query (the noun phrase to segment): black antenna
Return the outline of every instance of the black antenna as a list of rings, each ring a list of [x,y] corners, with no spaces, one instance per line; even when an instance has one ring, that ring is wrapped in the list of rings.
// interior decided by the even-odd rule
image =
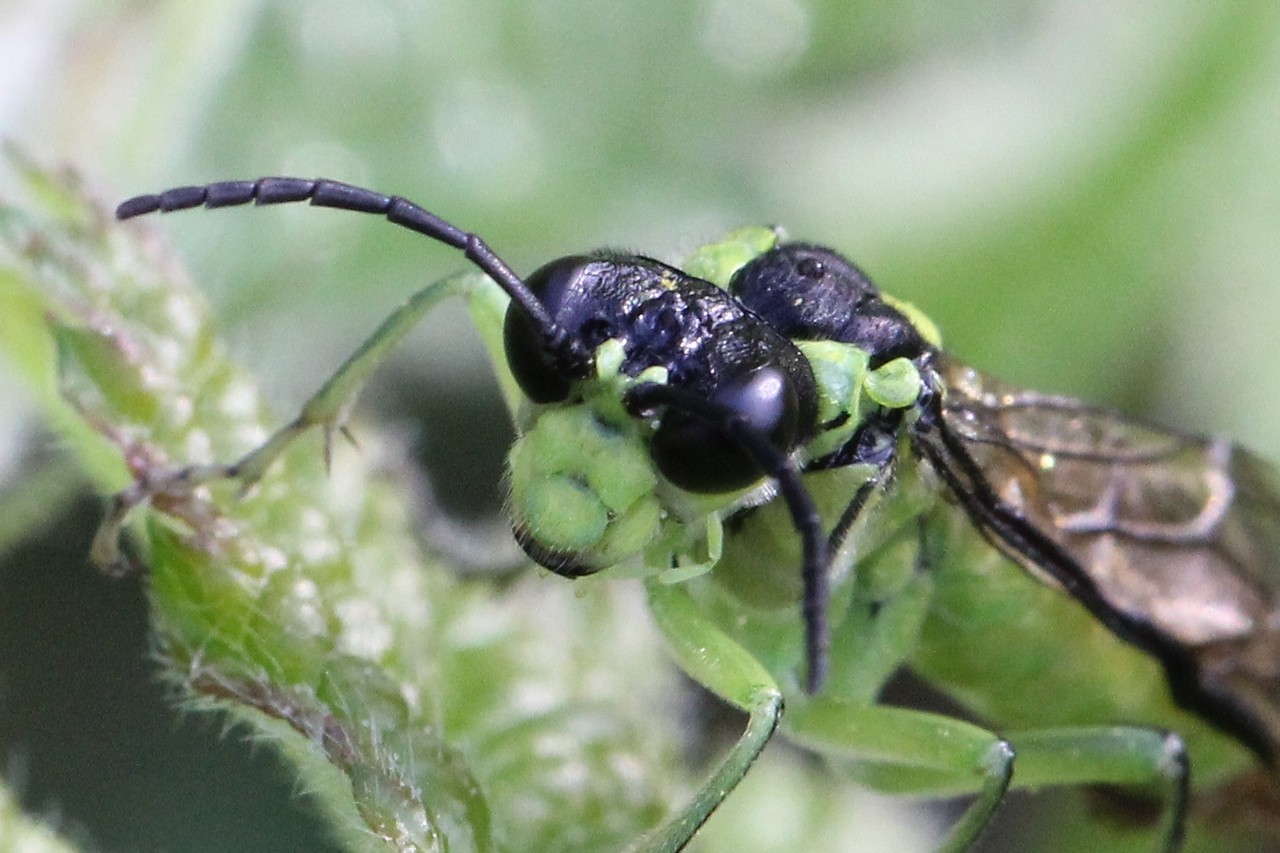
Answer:
[[[388,221],[463,251],[467,259],[501,286],[542,331],[545,349],[571,376],[590,376],[594,366],[591,353],[552,318],[536,295],[479,236],[461,229],[408,200],[332,180],[285,177],[266,177],[251,181],[228,181],[173,188],[154,194],[136,196],[121,203],[115,213],[120,221],[156,212],[169,212],[199,207],[216,208],[249,204],[266,205],[308,201],[311,205],[385,216]],[[664,405],[680,408],[717,426],[753,458],[768,476],[776,481],[803,544],[803,617],[806,627],[807,691],[816,694],[827,677],[829,637],[827,623],[829,544],[811,495],[802,483],[799,470],[788,456],[730,408],[675,387],[641,382],[627,392],[627,403],[638,410]]]
[[[555,322],[535,294],[480,237],[457,227],[402,197],[384,195],[365,188],[325,179],[312,180],[290,177],[265,177],[251,181],[228,181],[169,189],[157,194],[135,196],[121,203],[116,210],[117,219],[124,220],[156,212],[170,212],[203,206],[209,209],[249,204],[266,205],[308,201],[311,205],[385,216],[388,221],[463,251],[468,259],[497,283],[528,315],[541,330],[546,348],[571,375],[582,377],[590,375],[593,365],[592,358],[581,343]]]
[[[826,612],[830,594],[828,572],[830,559],[828,538],[823,530],[821,517],[795,463],[763,434],[732,408],[680,388],[641,381],[626,391],[625,402],[631,411],[642,411],[665,405],[686,411],[713,424],[751,456],[776,483],[790,513],[795,528],[802,541],[803,554],[802,577],[804,590],[803,615],[806,631],[805,642],[808,667],[806,690],[812,695],[821,689],[827,677],[829,641]]]

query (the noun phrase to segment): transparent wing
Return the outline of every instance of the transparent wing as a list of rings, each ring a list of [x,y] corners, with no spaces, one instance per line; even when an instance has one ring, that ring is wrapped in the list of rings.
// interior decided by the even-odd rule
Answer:
[[[995,495],[1025,521],[1058,545],[1090,578],[1110,605],[1132,619],[1148,624],[1192,651],[1205,689],[1247,709],[1265,729],[1274,754],[1280,744],[1280,481],[1268,463],[1226,441],[1181,435],[1148,427],[1074,400],[1015,389],[963,365],[943,360],[939,366],[947,388],[943,411],[944,428],[963,445]],[[1011,547],[1010,554],[1043,578],[1041,568]]]

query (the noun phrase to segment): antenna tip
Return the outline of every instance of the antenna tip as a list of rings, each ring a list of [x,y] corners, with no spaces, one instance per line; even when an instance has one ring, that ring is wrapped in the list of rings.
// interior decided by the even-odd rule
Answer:
[[[125,220],[157,211],[160,207],[160,195],[140,195],[128,199],[118,205],[115,211],[116,220]]]

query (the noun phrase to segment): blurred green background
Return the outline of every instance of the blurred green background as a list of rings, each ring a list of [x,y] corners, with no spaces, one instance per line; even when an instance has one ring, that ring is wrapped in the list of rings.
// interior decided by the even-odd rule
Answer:
[[[856,258],[886,290],[916,303],[940,324],[948,347],[970,362],[1033,388],[1077,395],[1189,430],[1225,432],[1271,457],[1279,457],[1280,295],[1280,6],[1250,0],[1088,3],[1077,0],[958,0],[954,3],[792,0],[608,0],[277,1],[7,0],[0,6],[0,131],[47,163],[73,163],[109,199],[181,184],[272,174],[326,175],[405,195],[482,236],[519,271],[556,256],[608,244],[668,258],[742,224],[782,224],[794,238],[829,243]],[[85,496],[41,504],[42,523],[0,535],[0,766],[26,803],[104,849],[314,849],[320,838],[270,755],[250,751],[206,721],[168,715],[147,675],[145,620],[138,586],[100,581],[81,563],[98,505]],[[366,217],[283,209],[179,215],[163,221],[226,324],[237,352],[290,409],[407,293],[465,265],[460,256]],[[479,348],[459,307],[433,317],[380,377],[364,405],[416,431],[442,498],[458,513],[497,513],[502,452],[511,435]],[[57,455],[18,379],[0,362],[0,496],[32,491],[32,469]]]

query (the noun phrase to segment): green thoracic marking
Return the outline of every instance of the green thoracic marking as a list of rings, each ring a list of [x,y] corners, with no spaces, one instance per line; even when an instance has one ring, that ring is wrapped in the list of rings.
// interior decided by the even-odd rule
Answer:
[[[751,260],[776,246],[779,240],[779,234],[775,229],[760,227],[747,227],[731,232],[722,241],[704,246],[694,251],[680,267],[690,275],[710,282],[722,288],[727,286],[734,273]]]
[[[913,405],[918,398],[923,387],[923,382],[918,369],[910,359],[899,357],[884,364],[867,374],[864,385],[868,395],[877,403],[888,408],[900,409]]]
[[[935,323],[925,314],[913,304],[884,293],[880,296],[889,305],[902,313],[928,343],[935,348],[942,348],[942,339],[940,331]]]
[[[869,355],[854,345],[830,341],[798,341],[797,345],[805,355],[814,374],[818,392],[818,421],[819,425],[841,422],[839,426],[824,430],[809,446],[808,453],[811,458],[817,458],[835,451],[851,438],[862,420],[862,394],[868,367]]]

